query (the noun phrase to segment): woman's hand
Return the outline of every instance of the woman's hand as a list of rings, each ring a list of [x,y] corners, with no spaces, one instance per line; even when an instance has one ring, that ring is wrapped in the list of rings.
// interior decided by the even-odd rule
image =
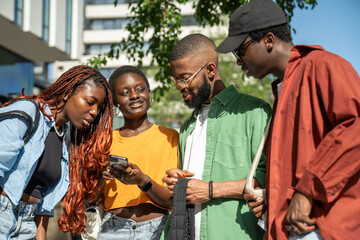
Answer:
[[[105,166],[102,172],[102,179],[105,180],[112,180],[113,178],[113,177],[110,172],[111,169],[108,165],[106,168]]]
[[[114,177],[116,178],[123,183],[127,185],[133,185],[135,184],[140,186],[145,183],[148,179],[147,175],[143,173],[139,167],[135,164],[133,164],[129,162],[128,164],[128,168],[123,168],[123,170],[119,170],[114,168],[110,168],[110,174]]]

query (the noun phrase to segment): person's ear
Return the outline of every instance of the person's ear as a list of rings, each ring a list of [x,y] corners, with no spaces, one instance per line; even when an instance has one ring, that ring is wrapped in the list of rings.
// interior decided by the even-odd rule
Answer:
[[[211,62],[210,62],[207,67],[208,76],[211,81],[213,79],[215,75],[216,67],[215,63]]]
[[[273,33],[269,32],[264,36],[263,40],[264,39],[265,46],[268,52],[270,53],[272,50],[274,46],[274,42],[275,36]]]

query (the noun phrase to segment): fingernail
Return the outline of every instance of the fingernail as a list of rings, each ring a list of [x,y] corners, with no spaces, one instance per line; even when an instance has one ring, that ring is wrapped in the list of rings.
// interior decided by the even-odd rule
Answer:
[[[263,200],[263,198],[262,197],[258,197],[256,200],[256,202],[262,202]]]

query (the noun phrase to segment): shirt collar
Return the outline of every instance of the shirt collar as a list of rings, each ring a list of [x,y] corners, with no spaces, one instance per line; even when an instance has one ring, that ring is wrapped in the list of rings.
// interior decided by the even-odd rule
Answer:
[[[293,46],[290,53],[290,57],[287,66],[287,70],[290,64],[296,61],[304,55],[305,55],[311,51],[316,50],[325,50],[322,46],[318,45],[297,45]],[[276,89],[278,84],[283,80],[281,79],[276,79],[276,80],[272,82],[272,85],[273,93],[278,92],[274,90]]]
[[[316,50],[324,50],[324,48],[319,45],[296,45],[291,49],[289,63],[296,60],[304,55],[305,55],[311,51]]]
[[[220,103],[221,104],[225,106],[230,102],[231,102],[232,98],[236,96],[238,93],[238,92],[234,86],[232,84],[225,89],[223,90],[214,97],[214,99],[218,100]],[[212,98],[211,103],[213,100]]]
[[[220,104],[225,106],[231,101],[233,97],[235,97],[238,92],[234,86],[232,85],[230,85],[230,86],[218,93],[214,98],[210,100],[210,104],[213,104],[215,100],[216,101],[220,102]],[[200,110],[200,107],[199,109],[195,109],[192,113],[191,118],[195,118],[196,119],[198,114]]]

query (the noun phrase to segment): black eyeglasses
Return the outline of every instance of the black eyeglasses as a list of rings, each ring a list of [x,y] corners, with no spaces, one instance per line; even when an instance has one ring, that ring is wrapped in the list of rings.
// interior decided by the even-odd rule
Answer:
[[[243,44],[241,44],[238,48],[233,51],[232,52],[237,59],[238,61],[242,62],[241,56],[245,56],[244,55],[247,49],[250,45],[250,44],[254,42],[255,40],[252,39],[247,42]]]

